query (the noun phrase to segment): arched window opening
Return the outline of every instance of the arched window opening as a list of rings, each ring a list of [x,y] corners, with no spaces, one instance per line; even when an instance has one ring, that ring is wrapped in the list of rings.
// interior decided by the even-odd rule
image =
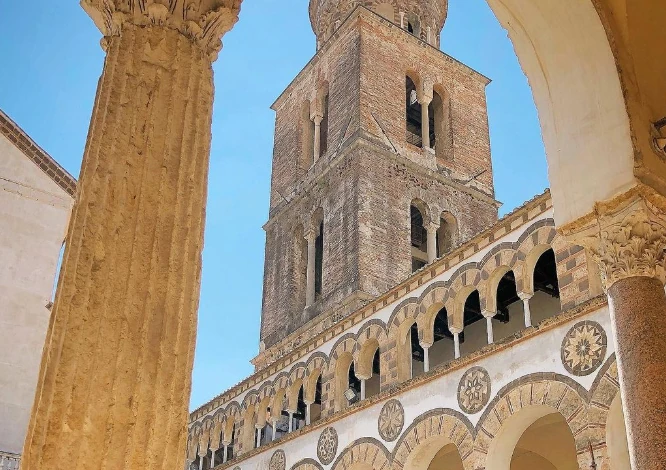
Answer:
[[[310,422],[313,423],[321,419],[322,403],[322,379],[320,374],[316,383],[314,403],[311,405],[310,412]]]
[[[413,204],[410,207],[411,229],[411,243],[412,265],[412,273],[424,267],[428,263],[427,246],[427,231],[424,225],[424,217],[421,210]]]
[[[451,159],[453,155],[453,139],[451,117],[450,101],[435,90],[433,92],[433,98],[429,106],[429,121],[430,143],[436,154],[437,160],[444,160]]]
[[[234,423],[232,427],[231,438],[231,443],[228,445],[227,450],[227,461],[233,460],[235,458],[234,447],[237,437],[237,433],[236,424]],[[222,462],[222,460],[219,461]]]
[[[458,241],[457,240],[457,222],[454,216],[447,212],[443,212],[440,217],[440,225],[437,231],[437,256],[441,257],[452,251],[455,246],[457,246]]]
[[[354,363],[352,362],[350,365],[348,375],[348,387],[346,388],[353,390],[355,393],[355,397],[352,401],[347,398],[347,405],[353,404],[360,399],[361,393],[361,381],[357,377],[355,373]]]
[[[299,390],[298,398],[297,409],[293,416],[293,429],[294,431],[298,430],[302,428],[306,425],[306,405],[304,399],[304,388],[302,385]]]
[[[369,398],[376,395],[380,393],[380,352],[378,347],[375,352],[373,357],[372,370],[372,376],[366,382],[366,392],[365,397]]]
[[[444,306],[436,315],[434,323],[434,342],[429,351],[430,369],[440,364],[446,363],[454,359],[453,336],[449,330],[448,325],[448,314],[446,309]]]
[[[536,420],[522,435],[515,446],[511,459],[510,470],[530,470],[534,469],[553,470],[575,470],[579,468],[576,451],[576,447],[573,435],[564,417],[559,413],[551,413]]]
[[[408,144],[411,144],[417,147],[422,147],[422,114],[421,105],[418,100],[418,95],[415,82],[408,75],[406,78],[406,140]]]
[[[498,284],[496,294],[496,314],[493,318],[492,322],[493,326],[493,333],[495,340],[507,337],[521,330],[524,326],[524,318],[522,306],[522,302],[517,292],[517,286],[514,271],[508,271],[503,275]]]
[[[319,232],[316,238],[315,243],[315,298],[318,299],[322,296],[323,279],[323,269],[324,235],[324,225],[323,220],[319,226]]]
[[[266,413],[264,421],[263,419],[264,425],[261,431],[261,445],[265,445],[273,441],[273,432],[271,419],[271,409],[267,407]]]
[[[314,162],[314,140],[315,124],[311,117],[311,106],[309,101],[305,101],[301,110],[301,170],[305,172],[311,167]]]
[[[413,378],[424,374],[424,351],[420,344],[419,340],[418,331],[418,327],[415,322],[410,329],[411,355],[411,377]]]
[[[320,158],[324,156],[328,149],[329,123],[329,96],[328,91],[324,96],[322,100],[322,119],[320,129],[320,153],[319,151]]]
[[[480,299],[479,290],[474,290],[467,298],[464,307],[464,330],[460,335],[460,342],[461,356],[469,354],[487,345],[487,337],[486,322],[481,312]]]
[[[532,322],[534,326],[546,319],[556,315],[561,312],[560,296],[555,255],[553,249],[547,249],[539,258],[535,266],[533,276],[534,296],[529,300]]]
[[[420,18],[416,14],[412,13],[407,13],[407,31],[415,36],[420,38],[421,32]]]

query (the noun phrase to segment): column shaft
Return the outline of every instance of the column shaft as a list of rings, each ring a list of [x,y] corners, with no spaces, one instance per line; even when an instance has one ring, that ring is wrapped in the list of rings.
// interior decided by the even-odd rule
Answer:
[[[615,282],[608,290],[617,351],[617,359],[622,399],[626,423],[632,469],[637,470],[653,470],[662,468],[666,449],[666,364],[666,297],[662,283],[658,279],[646,277],[632,277]]]
[[[422,148],[426,149],[430,148],[430,139],[429,116],[429,102],[425,101],[421,102],[422,118]]]
[[[366,398],[366,379],[361,379],[361,395],[360,399],[363,400]]]
[[[460,342],[459,337],[460,333],[456,332],[454,334],[454,356],[457,360],[461,355],[460,348]]]
[[[314,304],[316,295],[315,290],[315,275],[316,277],[315,269],[316,247],[316,238],[313,232],[307,235],[307,260],[306,283],[306,308]]]
[[[435,224],[430,224],[427,228],[427,248],[428,264],[433,263],[437,258],[437,231],[439,227]]]
[[[487,340],[488,344],[492,344],[494,341],[494,334],[492,321],[492,317],[488,316],[487,318],[486,316],[487,332]]]
[[[70,223],[58,292],[50,321],[34,404],[21,465],[24,470],[42,470],[130,468],[170,469],[182,467],[186,443],[186,427],[200,282],[213,94],[211,60],[183,34],[167,28],[124,25],[123,35],[108,38],[108,51],[96,99],[80,177],[77,200]]]
[[[422,346],[422,347],[424,351],[424,373],[428,373],[430,370],[429,350],[430,346]]]
[[[314,149],[313,162],[316,163],[320,157],[321,145],[321,124],[323,117],[316,114],[313,119],[315,127],[314,130]]]

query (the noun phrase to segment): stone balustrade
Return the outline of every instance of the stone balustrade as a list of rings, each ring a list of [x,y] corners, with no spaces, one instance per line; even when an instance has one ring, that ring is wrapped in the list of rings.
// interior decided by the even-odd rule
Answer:
[[[20,466],[21,457],[19,454],[15,454],[2,451],[0,451],[0,470],[19,470]]]

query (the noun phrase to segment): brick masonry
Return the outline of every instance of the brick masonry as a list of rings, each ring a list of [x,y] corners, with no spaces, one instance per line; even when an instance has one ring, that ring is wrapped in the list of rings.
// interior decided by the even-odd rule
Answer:
[[[353,12],[275,103],[276,123],[270,210],[270,218],[265,227],[267,235],[261,338],[265,346],[271,346],[313,318],[336,309],[343,318],[371,299],[398,284],[411,274],[410,204],[413,199],[423,200],[437,223],[441,212],[451,213],[457,221],[459,242],[469,239],[496,221],[498,204],[494,199],[485,95],[486,78],[368,10],[360,8]],[[406,143],[405,135],[405,81],[407,73],[416,79],[421,94],[438,92],[451,108],[450,130],[453,145],[430,153]],[[324,260],[322,297],[316,304],[305,310],[305,245],[301,235],[321,213],[324,225]],[[307,165],[310,115],[324,114],[322,94],[328,92],[328,151],[312,166]]]

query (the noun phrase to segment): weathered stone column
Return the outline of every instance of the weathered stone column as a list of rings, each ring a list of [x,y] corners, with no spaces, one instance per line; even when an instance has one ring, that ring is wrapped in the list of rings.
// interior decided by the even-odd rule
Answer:
[[[427,236],[427,248],[428,264],[433,263],[437,258],[437,232],[439,228],[439,224],[434,223],[430,223],[426,226]]]
[[[654,470],[662,468],[666,447],[666,347],[666,296],[664,292],[665,274],[666,225],[665,200],[643,188],[637,188],[608,203],[597,205],[596,219],[579,232],[575,238],[589,247],[599,265],[608,296],[616,345],[618,367],[631,461],[633,470]]]
[[[530,293],[518,292],[518,297],[523,301],[524,323],[525,327],[528,328],[532,326],[531,312],[530,305],[530,300],[534,295]]]
[[[316,229],[311,228],[304,234],[307,241],[307,259],[306,282],[306,308],[314,304],[316,297],[316,287],[315,283],[316,269],[315,261],[316,257],[316,242],[317,234]]]
[[[319,114],[312,115],[312,119],[314,123],[314,136],[313,163],[316,163],[320,157],[321,149],[321,123],[323,120],[323,115]]]
[[[104,34],[103,45],[107,54],[96,98],[57,293],[43,355],[36,395],[21,464],[23,470],[175,469],[183,467],[200,282],[213,96],[212,63],[221,47],[220,37],[236,22],[241,0],[190,0],[185,8],[180,1],[86,0],[80,2]]]
[[[430,141],[429,114],[429,105],[432,100],[432,97],[422,96],[420,100],[422,115],[422,147],[424,150],[429,149],[431,145]]]
[[[494,341],[494,333],[492,320],[496,314],[496,312],[491,312],[486,310],[482,310],[482,314],[486,320],[487,340],[488,344],[492,344]]]

